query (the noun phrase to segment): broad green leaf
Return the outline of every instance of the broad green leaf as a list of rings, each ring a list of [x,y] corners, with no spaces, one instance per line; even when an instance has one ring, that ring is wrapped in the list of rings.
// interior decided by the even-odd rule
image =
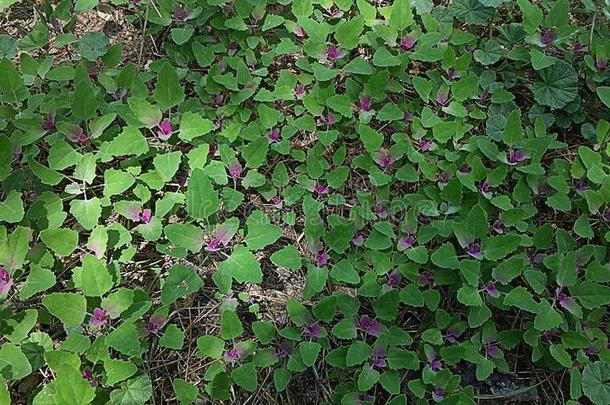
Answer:
[[[110,397],[113,403],[121,404],[140,405],[146,404],[152,395],[152,385],[149,377],[144,373],[122,383],[120,388],[115,390],[110,393]]]
[[[273,253],[270,257],[271,262],[279,266],[292,270],[297,270],[301,268],[302,264],[301,256],[298,250],[292,245],[288,245],[277,251]]]
[[[86,314],[86,300],[84,296],[76,293],[53,293],[43,297],[42,302],[43,306],[54,316],[60,320],[65,326],[74,326],[79,325],[84,321]]]
[[[361,15],[346,22],[339,27],[335,32],[335,38],[341,47],[347,50],[351,50],[357,46],[361,35],[364,28],[364,19]]]
[[[140,356],[142,352],[141,344],[139,340],[140,334],[137,327],[133,323],[127,322],[123,322],[115,329],[107,335],[105,342],[112,348],[124,355],[129,357]]]
[[[553,109],[561,108],[565,106],[571,101],[575,99],[578,93],[578,77],[576,72],[570,64],[564,61],[558,60],[555,64],[540,71],[540,81],[534,82],[534,97],[537,102],[545,106],[551,107]]]
[[[610,108],[610,87],[608,86],[601,86],[597,87],[596,92],[601,101],[609,108]]]
[[[44,291],[56,284],[56,280],[55,274],[50,270],[43,268],[39,265],[31,264],[29,272],[24,284],[19,291],[19,296],[21,300],[26,300],[36,294]]]
[[[0,370],[5,377],[14,380],[19,380],[27,376],[32,372],[32,368],[28,359],[20,347],[12,343],[5,342],[0,348]]]
[[[3,102],[8,103],[16,103],[23,100],[28,97],[29,93],[26,87],[23,79],[15,67],[8,58],[3,58],[0,62],[0,90]]]
[[[432,263],[439,267],[444,268],[454,269],[459,267],[459,261],[454,247],[451,243],[447,242],[439,247],[431,256]]]
[[[220,334],[221,338],[225,340],[229,340],[234,339],[242,335],[244,331],[243,327],[239,318],[234,311],[226,310],[222,312],[220,323]]]
[[[104,369],[106,373],[105,385],[111,386],[119,382],[127,379],[134,375],[137,371],[137,367],[133,362],[117,359],[109,359],[104,362]]]
[[[586,396],[595,404],[606,404],[610,402],[610,363],[603,361],[596,361],[585,366],[582,376],[582,389]]]
[[[179,138],[185,141],[189,142],[197,137],[205,135],[214,129],[214,123],[210,120],[202,117],[198,114],[191,112],[186,112],[181,116],[180,126],[180,130],[178,134]]]
[[[113,156],[127,156],[132,155],[139,156],[149,151],[148,143],[146,139],[138,129],[133,127],[128,126],[123,128],[122,132],[111,141],[102,145],[101,150]]]
[[[83,260],[82,267],[75,268],[73,272],[73,280],[76,287],[82,290],[83,294],[87,296],[99,297],[103,295],[112,288],[113,284],[112,276],[110,274],[104,261],[92,255],[87,255]]]
[[[164,305],[168,305],[174,302],[179,298],[197,291],[203,286],[203,282],[200,276],[194,270],[179,264],[176,264],[170,269],[169,274],[165,281],[161,290],[161,301]]]
[[[162,110],[167,110],[182,103],[185,98],[184,90],[181,85],[179,77],[174,67],[166,62],[158,73],[154,96],[157,102]]]
[[[62,228],[60,229],[48,229],[41,232],[40,237],[47,247],[48,247],[60,256],[69,256],[76,248],[78,244],[79,234],[75,230]]]
[[[256,211],[255,213],[251,214],[246,223],[247,227],[247,231],[245,239],[246,244],[250,250],[259,250],[277,241],[282,236],[283,232],[282,228],[276,225],[270,224],[268,218],[260,211]]]
[[[234,249],[232,253],[225,261],[220,264],[219,269],[226,274],[234,278],[238,282],[248,282],[261,283],[263,275],[259,261],[256,258],[247,248],[242,245],[238,245]]]
[[[92,230],[97,225],[102,212],[101,202],[99,198],[95,197],[86,200],[72,200],[70,203],[70,212],[86,230]]]
[[[395,0],[392,5],[391,8],[389,20],[389,25],[393,28],[399,31],[408,28],[413,22],[413,16],[409,0]]]
[[[3,201],[0,202],[0,222],[16,223],[20,222],[23,218],[25,213],[23,205],[22,197],[22,193],[14,191],[10,191]]]
[[[203,231],[197,226],[190,224],[179,224],[169,224],[165,226],[164,231],[165,235],[171,243],[189,250],[193,252],[199,252],[204,244],[203,235]]]
[[[195,169],[189,179],[186,195],[186,209],[188,214],[195,219],[206,219],[216,212],[220,205],[220,200],[210,181],[209,177],[200,169]]]

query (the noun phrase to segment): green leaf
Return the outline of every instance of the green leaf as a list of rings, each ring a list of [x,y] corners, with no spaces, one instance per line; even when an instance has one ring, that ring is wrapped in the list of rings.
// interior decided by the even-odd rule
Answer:
[[[198,114],[191,112],[186,112],[181,116],[180,126],[180,130],[178,134],[179,138],[185,141],[189,142],[198,137],[208,133],[214,129],[214,123],[210,120],[202,117]]]
[[[379,378],[379,372],[372,367],[372,365],[364,365],[358,377],[358,387],[360,391],[365,392],[369,390],[378,382]]]
[[[564,367],[568,369],[572,367],[572,360],[569,354],[561,344],[552,344],[549,348],[551,355]]]
[[[170,63],[165,63],[157,75],[157,79],[154,96],[161,109],[165,111],[173,107],[178,105],[184,101],[185,97],[184,89],[181,87],[178,75],[174,67]]]
[[[202,169],[195,169],[188,181],[188,185],[186,195],[186,209],[188,214],[195,219],[206,219],[216,212],[220,206],[220,200],[217,193],[214,189],[208,177]]]
[[[352,103],[350,97],[346,95],[337,95],[329,97],[326,101],[327,105],[333,110],[339,113],[345,117],[350,118],[353,116],[352,109]]]
[[[591,400],[593,404],[606,404],[610,403],[610,363],[603,361],[596,361],[585,366],[582,376],[582,389],[586,396]]]
[[[255,391],[258,386],[257,375],[254,363],[247,363],[236,368],[231,371],[231,377],[235,383],[239,386],[243,388],[247,391],[251,392]]]
[[[396,30],[400,31],[405,29],[409,27],[413,22],[413,16],[409,0],[395,0],[392,5],[391,8],[389,20],[389,25]]]
[[[285,19],[281,16],[276,15],[272,14],[267,14],[267,15],[261,29],[264,32],[279,26],[284,23]]]
[[[339,224],[335,226],[324,234],[323,238],[330,248],[332,250],[340,254],[344,253],[347,249],[352,238],[353,234],[353,225],[350,223],[346,224]]]
[[[564,287],[568,286],[572,286],[577,283],[578,277],[578,273],[576,255],[574,252],[570,252],[565,255],[561,261],[557,274],[557,282],[559,286]]]
[[[229,310],[222,311],[220,326],[221,330],[220,335],[223,340],[229,340],[234,339],[240,336],[244,333],[244,329],[238,316],[234,312]]]
[[[358,273],[354,268],[352,264],[347,260],[341,260],[332,267],[330,274],[332,278],[338,281],[343,282],[350,284],[358,284],[360,281],[360,277]]]
[[[335,32],[335,38],[340,46],[346,50],[350,50],[354,48],[358,45],[362,32],[364,28],[364,19],[361,15],[346,22],[339,27]]]
[[[392,54],[386,47],[381,47],[376,50],[373,56],[372,62],[374,66],[383,67],[388,67],[399,66],[401,63],[400,59]]]
[[[557,59],[555,57],[546,55],[537,49],[530,49],[532,67],[536,70],[541,70],[553,65]]]
[[[447,242],[439,247],[431,256],[432,263],[441,268],[455,269],[459,267],[459,261],[454,247],[451,243]]]
[[[521,242],[521,238],[516,235],[508,234],[510,235],[502,235],[486,239],[481,248],[484,254],[485,259],[493,261],[496,261],[505,257],[518,248]]]
[[[162,113],[157,106],[154,106],[146,100],[142,98],[134,97],[130,97],[128,100],[128,104],[131,110],[139,121],[140,121],[148,128],[152,128],[156,126],[161,122],[162,118]]]
[[[134,375],[137,371],[137,366],[131,362],[123,360],[117,359],[109,359],[104,361],[104,368],[106,375],[105,385],[111,386],[119,382],[127,379]]]
[[[199,395],[199,390],[196,386],[185,381],[179,378],[176,378],[171,381],[177,398],[181,405],[188,405],[195,402]]]
[[[26,300],[36,294],[44,291],[56,284],[56,277],[52,271],[45,269],[38,265],[32,264],[24,285],[21,288],[19,292],[19,298],[22,300]]]
[[[539,9],[537,5],[531,3],[527,0],[517,0],[520,9],[523,16],[523,24],[525,29],[527,33],[533,33],[537,31],[539,27],[543,20],[543,12]]]
[[[53,293],[43,297],[42,302],[43,306],[54,316],[60,320],[65,326],[74,326],[82,324],[86,315],[86,300],[84,296],[74,293]]]
[[[25,213],[23,205],[22,196],[21,192],[10,191],[4,200],[5,201],[0,202],[0,222],[2,221],[10,223],[16,223],[20,222],[23,218]]]
[[[28,97],[29,93],[22,78],[17,70],[10,60],[3,58],[0,62],[0,90],[2,94],[2,101],[6,103],[16,103],[25,99]]]
[[[94,197],[87,200],[72,200],[70,203],[70,212],[86,230],[92,230],[97,225],[102,212],[101,203],[98,197]]]
[[[535,82],[533,91],[535,100],[542,105],[551,107],[553,109],[561,108],[567,105],[571,101],[575,99],[578,93],[578,77],[576,72],[570,64],[559,59],[555,64],[542,70],[539,72],[541,81]]]
[[[12,343],[3,343],[0,349],[0,370],[5,377],[14,380],[19,380],[29,375],[33,371],[30,363],[20,347]]]
[[[483,302],[477,288],[468,285],[464,285],[458,290],[457,297],[458,301],[463,304],[469,306],[479,306],[483,304]]]
[[[203,231],[197,226],[190,224],[170,224],[164,227],[164,233],[168,240],[175,245],[179,246],[194,252],[199,252],[204,242],[203,237]]]
[[[78,13],[81,13],[93,10],[98,4],[100,0],[77,0],[74,7],[74,11]]]
[[[556,328],[561,324],[563,320],[559,312],[556,311],[545,299],[540,302],[538,312],[534,320],[534,326],[537,330],[541,331],[550,330]]]
[[[13,4],[17,2],[19,0],[0,0],[0,10],[2,10],[9,7]]]
[[[483,44],[482,48],[475,50],[473,54],[475,60],[485,66],[494,64],[500,60],[502,56],[502,48],[498,42],[494,40],[486,40]]]
[[[601,86],[597,87],[596,92],[601,101],[609,108],[610,108],[610,87],[608,86]]]
[[[452,5],[452,10],[455,16],[462,21],[468,24],[478,25],[482,25],[491,17],[493,10],[492,8],[484,6],[479,0],[456,0]]]
[[[178,151],[168,153],[160,154],[156,155],[153,160],[153,164],[157,173],[158,173],[163,181],[167,182],[173,179],[180,166],[182,156],[182,152]]]
[[[219,266],[220,271],[234,278],[238,282],[249,282],[260,283],[262,280],[263,274],[261,270],[261,265],[254,255],[246,248],[242,245],[237,245],[230,256],[223,262]]]
[[[65,229],[48,229],[41,232],[40,237],[47,247],[48,247],[60,256],[69,256],[77,247],[79,236],[77,232],[71,229]]]
[[[124,322],[106,336],[106,344],[126,356],[131,357],[139,357],[142,351],[142,347],[138,337],[140,337],[138,329],[133,323],[128,322]]]
[[[171,324],[167,326],[163,335],[159,341],[159,345],[162,347],[178,350],[182,349],[184,342],[185,334],[176,324]]]
[[[318,63],[313,63],[312,68],[314,75],[317,80],[322,82],[331,80],[337,76],[341,72],[337,69],[331,69],[324,66]]]
[[[104,172],[104,187],[103,192],[104,196],[109,197],[122,194],[130,188],[135,183],[135,179],[130,173],[120,170],[110,168]]]
[[[102,145],[101,150],[112,156],[127,156],[132,155],[139,156],[149,151],[148,143],[146,139],[138,129],[134,127],[127,126],[123,128],[122,132],[111,141]]]
[[[76,48],[83,58],[93,62],[98,58],[106,54],[109,44],[109,40],[103,32],[86,32],[77,43]],[[90,0],[83,0],[88,1]]]
[[[197,291],[203,286],[203,282],[200,276],[193,270],[185,266],[177,264],[170,269],[169,274],[165,281],[161,290],[161,301],[163,305],[168,305],[174,302],[179,298]]]
[[[4,228],[0,226],[0,264],[10,269],[17,269],[21,267],[24,262],[29,249],[29,244],[32,239],[32,229],[18,226],[6,239],[6,231],[2,232]],[[41,232],[41,239],[44,240]]]
[[[370,358],[372,354],[373,349],[369,345],[364,342],[356,340],[352,342],[348,349],[346,360],[346,365],[350,367],[352,366],[361,364]]]
[[[407,350],[402,350],[395,347],[391,347],[388,351],[387,358],[388,364],[391,369],[404,369],[417,370],[419,366],[419,361],[417,356],[414,352]]]
[[[313,365],[316,361],[318,357],[321,350],[321,345],[316,342],[301,342],[298,347],[300,353],[304,364],[309,367]]]
[[[507,305],[514,306],[520,309],[533,313],[537,313],[539,308],[539,304],[534,300],[531,293],[527,291],[524,287],[514,287],[506,296],[504,300],[504,304]]]
[[[219,338],[215,336],[200,336],[197,340],[197,346],[198,348],[197,355],[201,357],[209,357],[213,359],[217,359],[221,358],[224,351],[224,341]]]
[[[145,405],[152,395],[152,385],[149,377],[145,374],[141,374],[123,383],[120,389],[115,390],[110,393],[110,397],[113,403],[119,404],[140,405]]]
[[[521,119],[518,110],[513,110],[509,115],[506,122],[502,136],[503,142],[509,146],[511,146],[522,144],[524,136],[524,132],[521,124]]]
[[[594,309],[603,307],[610,304],[610,287],[608,286],[591,281],[584,281],[573,288],[573,295],[578,298],[582,305],[587,309]]]
[[[283,230],[279,226],[270,224],[266,215],[261,211],[256,211],[248,217],[246,224],[247,228],[247,233],[245,239],[246,244],[250,250],[259,250],[277,241],[283,235]]]
[[[113,285],[113,280],[106,266],[105,262],[91,255],[87,255],[84,259],[81,267],[74,270],[73,280],[76,287],[82,290],[85,296],[90,296],[97,297],[101,296],[111,289]]]
[[[292,270],[297,270],[301,268],[302,264],[301,256],[298,250],[292,245],[288,245],[277,251],[273,253],[270,257],[271,262],[278,266],[284,267],[284,268]]]
[[[358,128],[358,133],[360,138],[363,143],[366,150],[371,153],[377,152],[382,145],[384,140],[383,135],[374,130],[370,127],[365,125],[360,125]]]
[[[182,45],[186,43],[192,37],[194,30],[192,27],[187,27],[185,28],[172,28],[171,31],[171,36],[173,41],[178,45]]]

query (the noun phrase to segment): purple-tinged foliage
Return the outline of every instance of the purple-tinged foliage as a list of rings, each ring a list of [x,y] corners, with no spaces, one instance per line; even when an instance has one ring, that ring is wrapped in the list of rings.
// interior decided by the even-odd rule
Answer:
[[[477,241],[469,243],[466,247],[466,253],[470,256],[478,260],[480,260],[483,258],[483,254],[480,249],[480,245]]]
[[[100,327],[107,324],[108,322],[109,315],[104,309],[100,308],[95,308],[89,322],[91,326],[98,327]]]
[[[367,315],[364,315],[360,317],[357,325],[358,329],[364,332],[365,334],[376,337],[380,336],[383,330],[383,325],[377,321]]]
[[[152,334],[157,334],[163,327],[165,323],[165,319],[162,317],[158,315],[152,315],[149,319],[147,325],[145,329],[147,333]]]
[[[402,38],[400,42],[400,46],[404,51],[408,51],[412,49],[415,45],[417,41],[414,37],[410,35],[406,35],[406,36]]]
[[[497,298],[500,296],[500,292],[493,281],[489,281],[485,286],[484,290],[490,297]]]
[[[4,295],[8,293],[13,284],[13,280],[8,272],[4,267],[0,267],[0,295]]]
[[[345,51],[334,44],[330,44],[326,51],[325,55],[327,59],[328,60],[332,62],[333,62],[341,58],[345,55]]]
[[[162,140],[166,140],[170,138],[173,133],[173,129],[170,121],[166,118],[161,121],[158,125],[157,136]]]

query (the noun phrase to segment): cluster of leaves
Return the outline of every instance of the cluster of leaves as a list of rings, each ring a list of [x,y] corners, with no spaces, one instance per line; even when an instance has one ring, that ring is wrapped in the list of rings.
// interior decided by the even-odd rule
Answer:
[[[258,390],[262,370],[271,374],[277,393],[310,367],[332,367],[333,403],[473,403],[477,391],[462,371],[472,366],[477,381],[530,364],[552,373],[568,371],[566,394],[574,404],[585,397],[598,404],[610,403],[610,352],[608,344],[610,184],[608,136],[610,132],[610,35],[606,11],[592,1],[456,0],[446,7],[427,0],[399,0],[383,5],[365,0],[204,0],[113,1],[135,20],[145,19],[149,32],[164,38],[165,58],[152,62],[144,72],[121,58],[121,44],[111,45],[103,33],[72,34],[74,15],[97,7],[97,0],[63,1],[42,11],[41,20],[24,39],[0,35],[0,180],[0,293],[3,298],[0,332],[0,403],[10,401],[9,387],[42,369],[53,375],[31,394],[32,404],[146,403],[154,391],[142,358],[153,342],[170,350],[185,350],[185,332],[171,318],[185,297],[204,287],[200,264],[214,262],[212,280],[220,310],[218,333],[198,337],[196,353],[208,363],[200,381],[173,380],[176,397],[185,405],[203,396],[229,401],[233,389]],[[301,297],[287,301],[288,325],[266,320],[244,291],[279,268],[305,276]],[[172,267],[149,273],[146,285],[125,276],[135,258],[151,254],[171,259]],[[65,61],[30,55],[47,45],[75,47],[79,57]],[[243,311],[259,318],[246,326]]]

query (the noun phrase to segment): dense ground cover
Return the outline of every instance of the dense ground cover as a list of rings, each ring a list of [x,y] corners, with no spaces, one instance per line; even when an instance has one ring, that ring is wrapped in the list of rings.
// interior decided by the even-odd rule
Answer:
[[[601,2],[469,0],[447,2],[342,0],[142,0],[103,2],[84,0],[34,3],[0,0],[4,33],[0,33],[0,403],[79,404],[210,403],[430,403],[465,404],[489,400],[549,403],[610,403],[610,353],[608,339],[610,208],[610,129],[609,8]],[[121,23],[96,25],[95,15],[118,15]]]

